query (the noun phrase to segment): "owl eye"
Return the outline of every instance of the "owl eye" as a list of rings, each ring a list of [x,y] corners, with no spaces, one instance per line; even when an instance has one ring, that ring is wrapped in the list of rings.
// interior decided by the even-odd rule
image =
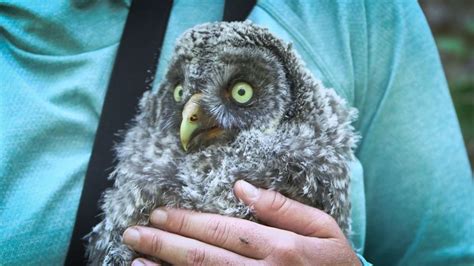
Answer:
[[[253,88],[248,83],[244,82],[238,82],[232,87],[231,94],[232,98],[238,103],[243,104],[247,103],[252,99],[253,93]]]
[[[174,90],[174,100],[177,102],[181,102],[183,93],[183,87],[181,85],[177,85]]]

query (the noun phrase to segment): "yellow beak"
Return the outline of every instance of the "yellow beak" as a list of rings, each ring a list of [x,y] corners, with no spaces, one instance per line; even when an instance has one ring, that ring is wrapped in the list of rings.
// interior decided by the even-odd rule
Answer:
[[[193,95],[184,106],[182,114],[182,121],[180,127],[180,136],[181,144],[186,152],[190,147],[191,141],[195,138],[200,140],[194,142],[204,141],[203,142],[209,141],[221,135],[224,131],[218,127],[216,121],[205,114],[202,110],[200,106],[200,102],[202,98],[202,93],[198,93]]]
[[[189,143],[193,137],[193,133],[197,131],[197,129],[202,127],[202,112],[199,104],[202,97],[201,93],[193,95],[185,105],[182,114],[182,120],[180,128],[180,137],[181,143],[185,151],[189,150],[188,149]]]

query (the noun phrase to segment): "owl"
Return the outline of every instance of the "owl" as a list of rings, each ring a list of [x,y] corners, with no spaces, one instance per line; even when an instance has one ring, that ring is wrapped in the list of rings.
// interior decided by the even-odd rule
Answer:
[[[358,138],[351,124],[356,118],[358,112],[350,106],[331,89],[325,88],[306,68],[292,47],[272,34],[266,29],[249,22],[217,22],[198,25],[184,32],[177,42],[165,76],[157,90],[146,92],[140,101],[137,114],[116,150],[117,164],[111,176],[115,181],[113,186],[104,192],[101,202],[103,219],[87,237],[87,255],[92,265],[126,265],[139,255],[122,243],[122,234],[127,227],[134,225],[148,225],[150,212],[155,208],[166,206],[220,214],[251,220],[258,222],[251,209],[235,198],[232,187],[240,178],[258,187],[277,191],[290,198],[325,211],[333,217],[346,235],[350,233],[349,167]]]

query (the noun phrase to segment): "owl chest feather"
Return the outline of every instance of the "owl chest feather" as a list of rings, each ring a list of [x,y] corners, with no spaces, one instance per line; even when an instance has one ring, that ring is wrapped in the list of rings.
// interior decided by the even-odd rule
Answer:
[[[216,213],[243,218],[252,219],[252,215],[248,207],[242,204],[233,194],[233,185],[238,179],[243,179],[257,186],[278,191],[289,197],[319,208],[324,208],[322,199],[330,196],[325,194],[325,187],[331,186],[331,180],[324,180],[328,177],[324,175],[318,176],[318,172],[313,169],[317,167],[318,154],[323,150],[314,129],[304,124],[297,125],[287,124],[271,130],[252,129],[241,132],[234,141],[225,145],[212,145],[203,149],[182,156],[177,162],[170,162],[175,169],[174,173],[159,190],[168,192],[158,201],[163,205]],[[170,193],[166,186],[174,191]],[[324,165],[323,160],[319,164]]]

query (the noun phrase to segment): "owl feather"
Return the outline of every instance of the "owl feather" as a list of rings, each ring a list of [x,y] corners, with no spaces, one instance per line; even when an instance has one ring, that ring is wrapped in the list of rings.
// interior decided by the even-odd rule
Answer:
[[[134,225],[148,225],[151,210],[165,206],[212,213],[258,221],[251,209],[236,198],[232,189],[235,182],[242,179],[258,187],[277,191],[290,198],[322,210],[333,217],[346,235],[350,234],[349,166],[358,137],[351,125],[358,113],[332,90],[324,87],[307,69],[292,47],[263,28],[248,22],[218,22],[199,25],[188,30],[178,39],[167,73],[156,92],[147,91],[140,101],[137,114],[116,150],[117,164],[110,178],[115,180],[114,185],[105,191],[100,204],[103,219],[86,238],[89,263],[95,265],[128,265],[138,254],[122,243],[122,234],[127,227]],[[251,93],[250,101],[241,102],[245,95]]]

